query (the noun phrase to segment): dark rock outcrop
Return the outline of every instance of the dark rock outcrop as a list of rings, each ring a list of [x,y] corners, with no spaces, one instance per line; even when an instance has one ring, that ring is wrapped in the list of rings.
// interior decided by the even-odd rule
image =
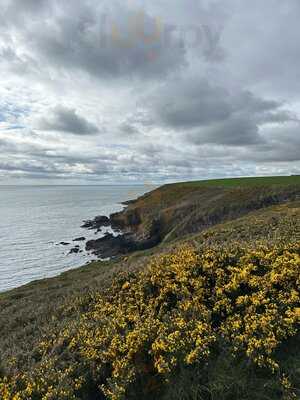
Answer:
[[[87,239],[84,237],[80,237],[72,240],[74,241],[72,242],[77,242],[84,241]]]
[[[92,251],[92,253],[102,258],[109,258],[127,254],[135,251],[148,249],[153,247],[159,243],[160,239],[159,235],[153,236],[147,239],[143,240],[139,240],[135,235],[131,233],[127,233],[116,236],[109,233],[100,239],[88,241],[86,244],[86,251]]]
[[[86,244],[86,251],[92,251],[92,253],[102,258],[107,258],[114,257],[119,255],[126,254],[129,252],[134,250],[134,245],[132,240],[130,236],[126,235],[113,236],[112,234],[106,234],[105,236],[99,239],[95,240],[88,241]]]
[[[70,250],[69,254],[76,254],[80,252],[80,247],[78,246],[76,246]]]
[[[83,225],[81,226],[82,228],[93,229],[98,229],[104,226],[109,226],[110,224],[110,219],[106,216],[98,216],[91,220],[84,221]]]

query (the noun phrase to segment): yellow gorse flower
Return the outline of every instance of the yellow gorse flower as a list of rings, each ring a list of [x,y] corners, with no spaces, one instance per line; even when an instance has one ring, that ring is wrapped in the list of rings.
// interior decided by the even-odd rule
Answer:
[[[254,363],[278,373],[280,366],[275,356],[276,350],[281,342],[297,333],[300,315],[299,298],[300,276],[300,244],[270,248],[262,246],[254,250],[245,248],[225,249],[204,249],[197,253],[191,246],[185,246],[169,254],[154,259],[145,271],[135,274],[122,274],[117,277],[109,291],[104,294],[93,293],[81,298],[72,306],[80,311],[80,317],[56,335],[43,338],[40,344],[41,361],[33,371],[0,379],[0,398],[4,400],[56,399],[61,400],[80,399],[80,392],[89,378],[102,383],[99,388],[110,400],[126,399],[126,393],[138,378],[143,377],[148,392],[168,379],[178,366],[200,365],[208,360],[216,343],[221,340],[230,348],[232,354],[244,354]],[[59,356],[67,348],[71,362],[61,365]],[[288,378],[282,375],[281,382],[285,390],[292,390]],[[83,362],[90,374],[84,374],[80,366]]]

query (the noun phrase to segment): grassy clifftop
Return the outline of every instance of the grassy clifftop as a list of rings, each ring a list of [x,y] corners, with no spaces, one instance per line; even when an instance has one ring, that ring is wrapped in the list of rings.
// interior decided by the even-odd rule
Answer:
[[[299,289],[300,281],[300,216],[299,183],[284,185],[273,181],[272,185],[221,187],[215,184],[211,187],[193,183],[166,185],[129,204],[127,210],[143,210],[140,215],[156,219],[169,213],[177,220],[157,247],[130,255],[117,261],[93,263],[80,269],[67,272],[58,277],[33,283],[0,295],[0,398],[5,400],[136,399],[186,400],[295,399],[300,397],[300,339],[299,335],[300,307]],[[209,223],[203,225],[203,215],[209,215]],[[211,219],[211,215],[222,215],[221,219]]]
[[[233,178],[223,179],[196,181],[177,183],[174,185],[183,186],[197,186],[195,187],[206,186],[213,187],[217,186],[228,187],[233,187],[266,186],[281,185],[279,186],[294,185],[300,185],[300,175],[292,175],[290,176],[281,176],[259,177]]]
[[[143,239],[157,236],[159,241],[170,241],[208,228],[219,223],[232,220],[253,211],[300,198],[300,177],[251,178],[193,182],[165,185],[129,203],[125,210],[114,215],[113,219],[121,224],[126,229],[136,232],[137,237]]]

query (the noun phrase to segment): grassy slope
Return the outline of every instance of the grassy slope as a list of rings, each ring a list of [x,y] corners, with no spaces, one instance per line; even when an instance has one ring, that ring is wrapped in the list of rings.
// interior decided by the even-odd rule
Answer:
[[[33,355],[32,350],[44,332],[48,332],[55,325],[62,328],[67,325],[69,320],[77,318],[76,314],[61,314],[62,306],[70,303],[79,295],[92,291],[102,291],[109,286],[114,276],[121,271],[134,271],[145,267],[152,255],[170,250],[174,246],[180,245],[183,238],[179,238],[175,235],[176,242],[163,243],[157,248],[132,255],[126,259],[116,262],[94,263],[76,270],[69,271],[58,277],[33,283],[0,295],[0,365],[6,366],[7,357],[15,356],[22,366],[28,354]],[[300,241],[300,201],[292,201],[285,204],[273,206],[250,212],[242,217],[204,228],[201,232],[186,236],[185,240],[191,241],[198,247],[220,245],[230,245],[236,242],[252,244],[258,241],[264,241],[270,244],[285,241]],[[139,209],[143,203],[145,209],[151,209],[150,203],[154,209],[160,208],[162,203],[168,207],[196,194],[203,183],[191,183],[167,185],[151,193],[138,200]],[[274,192],[274,180],[268,190]],[[213,186],[212,192],[220,190]],[[282,189],[282,180],[278,186]],[[291,178],[285,178],[290,182]],[[266,182],[262,186],[266,188]]]
[[[294,201],[283,204],[266,208],[261,210],[254,211],[243,217],[210,228],[199,234],[193,235],[187,238],[198,246],[202,245],[209,246],[220,245],[224,246],[236,243],[241,243],[249,245],[259,242],[267,244],[273,244],[293,242],[300,242],[300,201]]]

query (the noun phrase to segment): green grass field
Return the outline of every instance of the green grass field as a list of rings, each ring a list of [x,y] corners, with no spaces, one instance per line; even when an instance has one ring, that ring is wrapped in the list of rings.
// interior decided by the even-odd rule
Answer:
[[[260,177],[246,177],[236,178],[218,179],[198,181],[195,181],[178,183],[178,185],[197,186],[195,187],[203,186],[207,186],[212,187],[216,186],[229,187],[243,187],[247,186],[276,185],[296,185],[300,184],[300,175],[292,175],[290,176],[282,176]]]

